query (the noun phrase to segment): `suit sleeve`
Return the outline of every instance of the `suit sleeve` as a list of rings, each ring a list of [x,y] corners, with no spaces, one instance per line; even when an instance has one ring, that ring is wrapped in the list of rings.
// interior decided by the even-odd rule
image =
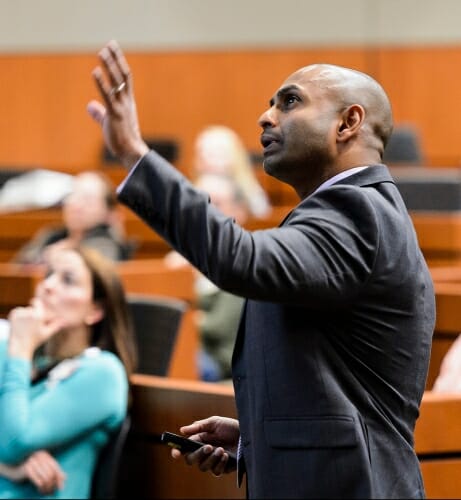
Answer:
[[[379,227],[372,204],[361,188],[348,185],[333,186],[301,202],[283,226],[277,228],[250,232],[242,228],[211,205],[207,196],[194,188],[188,180],[155,152],[151,152],[135,167],[119,192],[120,201],[128,206],[171,245],[220,288],[232,293],[253,299],[294,304],[327,304],[333,301],[346,305],[358,294],[371,275],[379,246]]]

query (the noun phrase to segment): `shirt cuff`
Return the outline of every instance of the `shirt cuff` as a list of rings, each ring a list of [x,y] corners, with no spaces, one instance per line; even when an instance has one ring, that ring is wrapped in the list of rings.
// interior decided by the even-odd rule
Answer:
[[[119,185],[116,190],[116,194],[118,195],[123,189],[126,183],[127,183],[135,169],[136,169],[142,160],[144,159],[145,155],[140,158],[130,170],[127,175]]]

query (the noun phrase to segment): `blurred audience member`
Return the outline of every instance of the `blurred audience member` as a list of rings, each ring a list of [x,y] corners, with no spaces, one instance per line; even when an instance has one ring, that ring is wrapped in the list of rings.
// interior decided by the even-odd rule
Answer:
[[[247,150],[236,132],[226,126],[215,125],[205,128],[197,137],[195,143],[194,174],[196,178],[206,173],[229,176],[233,178],[242,192],[248,205],[251,215],[255,217],[265,217],[270,213],[271,208],[267,194],[258,182]]]
[[[440,371],[433,386],[432,391],[437,392],[461,392],[461,334],[453,343],[444,358],[441,364]]]
[[[201,347],[197,356],[197,365],[201,380],[213,382],[231,378],[231,359],[244,299],[222,290],[197,271],[195,286],[197,295],[197,323],[200,335]],[[243,195],[232,178],[215,174],[203,174],[197,179],[196,186],[208,194],[212,203],[226,216],[234,218],[237,223],[243,224],[248,217],[248,209]],[[175,252],[170,252],[165,258],[166,263],[171,267],[178,267],[189,264],[181,255]]]
[[[135,368],[136,354],[131,322],[122,285],[113,263],[94,250],[86,248],[53,249],[48,255],[47,274],[39,284],[29,306],[13,308],[7,320],[1,322],[0,359],[0,498],[38,498],[44,495],[51,495],[55,498],[89,498],[93,471],[100,451],[107,442],[112,432],[120,426],[126,415],[129,389],[129,376]]]
[[[31,170],[13,175],[2,184],[0,190],[0,213],[7,213],[53,207],[61,203],[62,199],[72,191],[72,185],[74,180],[74,176],[67,173],[37,168]]]
[[[72,246],[77,244],[94,248],[112,260],[124,260],[130,257],[130,246],[125,240],[123,232],[123,226],[120,220],[115,192],[110,180],[98,172],[83,172],[75,177],[72,190],[64,199],[62,209],[63,226],[58,228],[47,228],[41,231],[13,257],[13,261],[22,264],[42,264],[47,250],[52,246]]]

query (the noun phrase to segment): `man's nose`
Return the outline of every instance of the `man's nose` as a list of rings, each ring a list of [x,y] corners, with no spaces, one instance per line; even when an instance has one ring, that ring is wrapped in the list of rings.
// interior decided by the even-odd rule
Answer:
[[[259,126],[265,129],[270,127],[274,127],[276,124],[276,113],[274,107],[270,107],[261,115],[258,121]]]

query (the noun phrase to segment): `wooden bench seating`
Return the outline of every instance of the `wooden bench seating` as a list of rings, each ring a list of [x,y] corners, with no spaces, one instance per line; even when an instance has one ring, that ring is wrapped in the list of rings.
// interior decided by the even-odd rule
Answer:
[[[0,261],[9,261],[22,246],[28,242],[40,229],[48,227],[58,227],[62,225],[61,212],[60,208],[50,208],[52,209],[35,210],[13,213],[6,213],[0,214]],[[165,255],[171,248],[162,238],[125,207],[120,207],[121,216],[124,221],[127,236],[136,245],[135,258],[152,258]]]
[[[198,346],[198,333],[193,319],[195,298],[193,273],[191,269],[175,270],[167,269],[161,259],[137,259],[118,264],[121,275],[127,292],[169,296],[185,300],[191,304],[191,309],[185,315],[178,340],[177,350],[173,358],[170,375],[178,377],[197,379],[195,365],[195,353]],[[431,388],[437,374],[441,360],[461,330],[461,284],[454,282],[444,282],[443,280],[453,280],[457,277],[461,277],[461,269],[441,268],[432,268],[436,289],[437,322],[432,351],[432,359],[427,382],[427,389]],[[26,304],[32,294],[42,273],[33,269],[25,269],[17,265],[0,262],[0,315],[5,316],[14,306]]]
[[[415,434],[415,448],[419,456],[426,492],[428,498],[461,498],[461,394],[437,394],[429,391],[424,394],[419,418],[416,425]]]
[[[61,223],[61,212],[59,208],[25,211],[16,213],[0,213],[0,262],[9,262],[19,249],[29,241],[41,229],[47,227],[59,227]],[[132,240],[135,245],[134,259],[143,259],[163,257],[171,248],[160,236],[126,207],[120,206],[120,211],[128,240]],[[250,219],[247,225],[248,229],[259,229],[277,226],[290,209],[288,206],[276,207],[266,219]]]
[[[455,212],[412,212],[411,215],[422,251],[428,263],[431,267],[446,266],[461,266],[461,212],[457,211]]]
[[[436,300],[436,322],[432,345],[431,360],[426,386],[427,390],[431,388],[438,374],[441,362],[453,342],[461,332],[461,283],[445,282],[434,281]],[[434,273],[438,272],[435,269]]]
[[[461,212],[412,212],[411,216],[418,236],[419,242],[426,259],[431,267],[449,266],[453,265],[461,267]],[[16,213],[0,213],[0,262],[7,262],[39,229],[61,225],[61,209],[54,209],[34,210]],[[142,259],[163,257],[171,248],[163,239],[127,208],[121,205],[120,210],[125,226],[127,237],[135,243],[134,259]],[[277,227],[295,204],[274,206],[270,215],[263,219],[252,218],[245,225],[248,229],[253,230]]]

